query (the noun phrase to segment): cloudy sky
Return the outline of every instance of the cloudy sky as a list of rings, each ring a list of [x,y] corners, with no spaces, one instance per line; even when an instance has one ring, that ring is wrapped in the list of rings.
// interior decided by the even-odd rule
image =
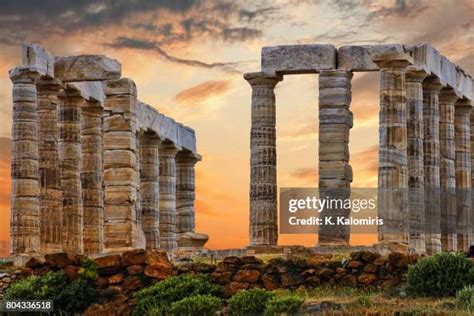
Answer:
[[[244,72],[259,70],[261,47],[274,45],[318,43],[338,46],[355,44],[428,43],[472,74],[474,70],[474,0],[444,0],[317,0],[233,1],[165,0],[159,1],[137,0],[81,0],[71,1],[49,0],[2,0],[0,4],[0,153],[0,240],[7,239],[10,207],[11,84],[6,72],[20,62],[21,42],[34,42],[42,44],[54,55],[105,54],[122,62],[123,76],[133,78],[137,84],[139,99],[195,129],[203,161],[197,165],[197,229],[210,234],[209,248],[241,247],[248,243],[248,214],[250,87],[241,77]],[[280,187],[313,186],[317,183],[317,90],[317,75],[287,76],[277,87],[278,183]],[[376,186],[378,127],[378,73],[356,73],[353,79],[353,101],[351,106],[356,123],[351,132],[351,162],[355,175],[353,187]],[[314,244],[315,236],[283,236],[279,239],[282,244]],[[353,237],[353,244],[372,242],[370,238]]]

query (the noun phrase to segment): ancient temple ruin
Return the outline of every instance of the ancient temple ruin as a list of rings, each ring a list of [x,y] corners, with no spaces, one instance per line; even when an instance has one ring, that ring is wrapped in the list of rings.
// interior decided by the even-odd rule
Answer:
[[[195,233],[195,165],[201,158],[196,149],[196,139],[194,130],[160,113],[152,107],[137,100],[137,90],[133,80],[121,77],[121,63],[102,55],[84,55],[53,58],[45,49],[37,45],[24,45],[23,50],[22,65],[9,71],[13,85],[13,124],[11,252],[15,256],[65,252],[94,255],[137,248],[174,250],[179,247],[202,247],[208,239],[207,235]]]
[[[275,100],[274,88],[284,75],[314,73],[319,73],[319,189],[333,195],[340,188],[350,193],[352,174],[348,144],[354,116],[350,110],[351,96],[351,79],[355,71],[380,71],[380,125],[378,181],[379,198],[378,213],[386,219],[386,224],[379,231],[379,242],[405,244],[414,251],[432,253],[444,251],[466,250],[474,241],[474,217],[471,192],[473,155],[474,145],[474,117],[472,113],[472,77],[428,44],[409,45],[344,46],[339,48],[329,45],[299,45],[263,47],[261,59],[261,72],[247,73],[243,76],[252,87],[252,100],[251,117],[250,242],[251,246],[276,245],[278,240],[276,163]],[[346,227],[319,227],[319,245],[348,245],[350,233]]]

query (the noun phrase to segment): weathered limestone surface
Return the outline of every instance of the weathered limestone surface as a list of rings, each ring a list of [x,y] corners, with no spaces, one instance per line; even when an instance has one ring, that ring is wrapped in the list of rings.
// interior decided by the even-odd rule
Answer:
[[[121,76],[121,65],[117,60],[101,55],[81,55],[79,56],[55,57],[54,70],[55,76],[63,81],[89,81],[106,80],[119,79]]]
[[[378,54],[387,53],[404,53],[403,45],[393,44],[388,44],[386,45],[375,45],[353,46],[343,46],[338,49],[338,69],[344,69],[350,71],[378,71],[379,67],[377,65],[373,60],[374,56]]]
[[[23,66],[10,70],[10,76],[13,82],[13,129],[11,251],[20,265],[26,257],[47,253],[62,252],[98,255],[108,252],[118,252],[136,248],[156,249],[162,247],[171,250],[177,247],[176,231],[180,234],[180,245],[190,251],[204,246],[209,236],[194,232],[194,165],[201,158],[196,150],[196,138],[193,130],[160,113],[152,107],[138,101],[135,83],[130,79],[121,77],[121,65],[116,60],[100,55],[88,55],[53,58],[42,46],[29,44],[23,47]],[[179,158],[179,181],[176,185],[176,152],[183,151]],[[162,151],[164,158],[160,159],[159,146],[162,140],[166,145]],[[177,220],[176,203],[177,187],[180,215]],[[160,246],[160,231],[164,241]],[[160,200],[164,211],[160,214]]]
[[[159,188],[160,198],[159,202],[160,208],[160,214],[159,218],[160,224],[160,245],[162,249],[171,250],[177,248],[176,229],[177,220],[176,207],[176,155],[181,148],[178,147],[172,143],[164,142],[159,149]]]
[[[379,242],[394,242],[408,244],[408,198],[407,194],[408,182],[407,141],[407,119],[405,73],[407,68],[413,61],[411,57],[405,54],[396,53],[376,54],[373,61],[381,68],[380,116],[379,179],[379,214],[384,220],[384,225],[379,227]]]
[[[262,50],[261,62],[262,60],[262,72],[269,73],[289,74],[296,73],[316,73],[321,70],[332,69],[336,69],[336,48],[331,45],[281,45],[283,46],[264,47]]]
[[[159,148],[161,141],[155,133],[140,133],[139,144],[140,174],[141,218],[142,226],[145,236],[147,249],[158,249],[160,246],[160,226],[159,191],[159,167],[160,163],[159,156]]]
[[[83,208],[83,233],[84,253],[89,254],[99,254],[103,252],[103,242],[104,202],[103,179],[104,170],[103,151],[103,138],[102,121],[103,111],[99,102],[92,102],[88,101],[82,109],[81,116],[82,121],[81,132],[82,152],[81,181]]]
[[[196,148],[196,139],[194,130],[177,122],[173,119],[162,114],[152,107],[142,102],[138,101],[135,105],[136,116],[137,120],[138,128],[142,130],[151,130],[158,134],[160,138],[169,140],[185,150],[197,153]]]
[[[442,86],[438,78],[430,76],[423,83],[423,110],[424,138],[423,142],[424,168],[425,202],[425,228],[427,232],[426,237],[426,252],[430,255],[441,252],[441,220],[440,197],[440,154],[439,131],[440,114],[439,109],[439,92]]]
[[[62,243],[64,251],[75,253],[83,253],[83,215],[81,185],[81,107],[84,100],[76,91],[72,90],[60,91],[59,98],[60,103],[59,122],[59,156],[61,163],[61,184],[63,188],[63,214]]]
[[[58,128],[58,119],[59,105],[57,96],[61,85],[54,79],[48,80],[42,80],[38,85],[38,105],[37,105],[39,128],[38,132],[39,152],[39,170],[40,196],[40,207],[41,253],[48,253],[60,252],[62,250],[61,237],[62,219],[62,210],[63,204],[60,165],[58,146],[59,137]]]
[[[37,89],[35,80],[39,79],[39,74],[34,70],[24,67],[19,67],[11,70],[9,74],[13,84],[13,113],[12,136],[13,145],[12,164],[12,208],[10,232],[11,240],[11,252],[19,255],[36,253],[40,251],[41,238],[40,231],[40,215],[38,170],[39,172],[38,141]]]
[[[470,245],[471,225],[471,175],[471,141],[470,122],[472,106],[470,100],[458,100],[455,105],[455,162],[457,217],[457,222],[456,226],[457,234],[457,249],[460,251],[467,251]]]
[[[250,225],[249,229],[250,241],[250,245],[276,245],[278,239],[277,216],[276,143],[276,132],[275,128],[276,120],[276,113],[274,87],[282,77],[268,75],[261,73],[248,73],[243,76],[249,83],[252,88],[251,131],[250,139],[251,149],[250,169],[251,167],[250,182]]]
[[[439,96],[440,118],[440,174],[441,196],[441,223],[442,245],[443,251],[456,251],[457,247],[457,241],[456,226],[457,221],[456,198],[455,152],[455,143],[454,136],[455,109],[454,104],[457,100],[457,96],[452,88],[443,88],[440,92]]]
[[[36,44],[24,44],[22,48],[22,65],[36,71],[40,74],[49,78],[54,78],[54,60],[50,53],[44,48]]]
[[[145,237],[139,227],[140,223],[137,204],[139,191],[139,184],[137,154],[135,105],[136,101],[135,84],[126,78],[110,81],[106,81],[105,85],[113,84],[115,86],[122,85],[122,94],[107,95],[103,110],[110,111],[109,117],[104,120],[104,177],[105,187],[104,230],[105,251],[110,251],[115,249],[140,248],[145,248]]]
[[[409,69],[406,74],[407,134],[408,183],[409,234],[409,248],[418,253],[426,253],[424,194],[424,161],[423,146],[424,132],[423,109],[423,90],[422,83],[427,75],[423,70]]]
[[[195,197],[195,171],[194,167],[197,162],[201,160],[200,156],[190,152],[181,150],[176,157],[176,208],[177,212],[176,227],[177,241],[178,247],[203,247],[208,240],[208,235],[195,232],[195,211],[194,207]]]
[[[351,100],[351,83],[352,73],[344,70],[321,71],[319,78],[319,186],[320,198],[341,199],[345,200],[350,197],[350,184],[352,180],[352,169],[349,163],[349,131],[353,124],[353,116],[349,108]],[[337,244],[348,245],[350,236],[350,227],[338,225],[320,225],[319,230],[319,245],[333,245]],[[321,212],[320,217],[331,216],[349,218],[350,209],[326,209]]]

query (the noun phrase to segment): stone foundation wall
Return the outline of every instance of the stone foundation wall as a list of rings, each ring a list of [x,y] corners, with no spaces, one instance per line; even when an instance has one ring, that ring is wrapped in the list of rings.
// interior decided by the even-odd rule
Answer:
[[[322,285],[338,285],[356,287],[372,287],[387,288],[396,286],[401,283],[409,265],[416,262],[420,258],[416,255],[394,252],[385,257],[375,252],[365,251],[353,252],[347,258],[335,257],[329,254],[314,254],[307,256],[279,256],[269,259],[264,257],[248,256],[241,257],[233,256],[227,257],[216,264],[212,264],[194,261],[171,263],[163,250],[147,250],[138,249],[118,255],[110,255],[95,259],[99,269],[99,275],[96,285],[101,297],[99,303],[89,308],[91,314],[109,309],[126,311],[132,309],[135,303],[132,294],[140,289],[151,285],[170,276],[186,273],[194,274],[199,273],[208,274],[218,284],[222,285],[225,296],[231,296],[241,289],[260,288],[271,290],[282,288],[293,289],[300,287],[314,287]],[[32,258],[27,262],[26,266],[11,273],[0,273],[0,299],[2,299],[5,291],[14,281],[31,275],[43,275],[50,271],[63,271],[72,279],[77,277],[85,256],[78,255],[74,256],[66,253],[45,255],[44,260]]]

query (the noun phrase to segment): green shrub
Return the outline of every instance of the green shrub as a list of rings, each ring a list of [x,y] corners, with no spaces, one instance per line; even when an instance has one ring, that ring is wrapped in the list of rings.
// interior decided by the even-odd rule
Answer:
[[[180,316],[215,316],[216,312],[220,310],[222,303],[221,299],[211,295],[198,295],[194,296],[188,297],[172,304],[170,309],[171,315]]]
[[[34,276],[18,281],[10,286],[5,295],[5,299],[12,300],[52,300],[54,303],[54,308],[56,312],[69,314],[81,312],[96,301],[97,293],[92,283],[83,279],[77,279],[72,281],[62,272],[49,272],[48,274],[38,277]]]
[[[221,287],[213,283],[208,275],[194,275],[182,274],[182,275],[171,277],[152,286],[141,290],[134,295],[138,302],[136,309],[134,311],[134,315],[151,315],[151,310],[164,314],[170,309],[172,303],[179,301],[187,297],[198,295],[211,295],[218,296],[221,291]]]
[[[94,281],[98,279],[99,274],[98,273],[98,266],[96,262],[92,259],[91,258],[87,258],[83,260],[81,267],[78,272],[78,274],[82,277],[86,279],[89,279]]]
[[[261,289],[255,288],[257,289],[242,290],[238,292],[228,300],[228,311],[230,315],[241,316],[248,316],[261,315],[265,312],[266,305],[271,299],[275,297],[274,293]]]
[[[407,277],[407,293],[414,296],[438,297],[455,296],[456,292],[465,286],[474,284],[474,263],[464,255],[460,253],[440,253],[430,257],[421,258],[416,264],[409,266]]]
[[[456,295],[457,303],[460,308],[465,309],[469,311],[474,311],[474,286],[470,285],[472,286],[467,286],[457,292]]]
[[[293,294],[287,295],[272,298],[267,302],[264,314],[266,316],[270,316],[284,314],[289,316],[292,315],[298,315],[304,300],[301,296]]]

